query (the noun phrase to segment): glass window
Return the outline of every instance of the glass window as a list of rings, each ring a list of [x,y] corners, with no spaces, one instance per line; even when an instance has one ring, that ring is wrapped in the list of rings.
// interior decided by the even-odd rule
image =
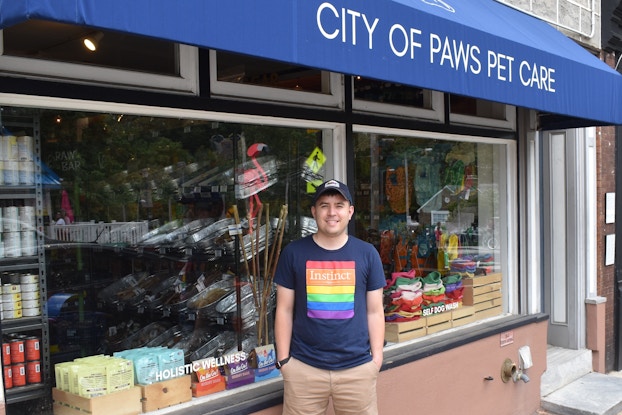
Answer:
[[[417,88],[386,81],[379,81],[356,76],[353,78],[354,84],[354,98],[362,100],[397,105],[431,109],[431,91],[421,88]]]
[[[353,109],[361,111],[374,112],[420,118],[440,121],[444,121],[443,96],[441,92],[399,84],[393,82],[373,80],[358,76],[354,76],[352,80],[353,86]]]
[[[215,95],[238,96],[248,97],[260,100],[284,101],[312,105],[318,105],[336,107],[342,107],[342,97],[340,75],[316,69],[220,51],[211,51],[210,68],[211,90]]]
[[[178,90],[186,92],[196,92],[196,48],[156,39],[62,23],[37,20],[30,20],[2,30],[2,59],[0,69],[34,76],[38,75],[52,78],[75,79],[90,82],[94,81],[151,88]],[[85,42],[87,40],[91,42],[88,48]]]
[[[516,129],[515,114],[515,109],[513,106],[500,103],[453,94],[449,94],[450,108],[450,120],[455,123],[475,124],[486,125],[499,128]]]
[[[2,111],[5,138],[41,133],[35,139],[40,156],[42,195],[36,205],[42,204],[45,254],[46,296],[42,301],[48,311],[49,325],[50,376],[57,387],[54,368],[61,363],[100,354],[122,356],[139,347],[156,348],[161,345],[181,352],[182,366],[203,359],[223,358],[245,352],[254,383],[278,375],[278,371],[260,370],[258,360],[249,360],[258,347],[270,347],[273,342],[272,323],[275,291],[270,278],[280,247],[316,229],[309,210],[315,187],[333,167],[326,157],[332,146],[332,130],[235,123],[226,121],[53,110],[39,111],[5,106]],[[19,180],[0,186],[2,210],[18,204]],[[228,373],[226,363],[218,363],[213,384],[224,382]],[[29,259],[22,253],[0,259],[1,266]],[[52,413],[27,401],[21,405],[35,415]],[[160,381],[172,372],[160,371]],[[19,333],[19,320],[11,326]]]
[[[355,157],[355,235],[372,242],[380,252],[387,280],[385,291],[385,310],[387,323],[411,323],[387,329],[387,340],[398,342],[479,319],[504,313],[502,295],[507,268],[503,261],[507,247],[503,238],[507,217],[507,190],[504,185],[507,175],[506,146],[501,143],[466,141],[388,134],[358,133],[354,137]]]

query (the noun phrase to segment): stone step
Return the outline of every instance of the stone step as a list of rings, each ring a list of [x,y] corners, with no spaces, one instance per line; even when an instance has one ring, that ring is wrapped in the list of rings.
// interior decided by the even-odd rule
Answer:
[[[541,398],[541,408],[551,414],[566,415],[618,415],[622,410],[622,378],[594,372],[587,374],[559,389]]]
[[[541,378],[541,396],[544,397],[554,392],[592,372],[592,353],[590,349],[574,350],[566,349],[554,346],[548,346],[547,351],[547,368]]]

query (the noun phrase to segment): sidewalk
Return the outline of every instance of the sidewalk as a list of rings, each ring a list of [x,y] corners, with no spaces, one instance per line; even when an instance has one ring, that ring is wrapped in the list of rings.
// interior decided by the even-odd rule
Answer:
[[[541,401],[541,409],[535,415],[622,415],[622,372],[611,372],[607,374],[591,372],[591,359],[586,361],[585,356],[589,351],[578,351],[558,350],[551,347],[547,352],[547,372],[543,378],[542,387],[543,395]],[[573,358],[568,358],[569,353],[575,354]],[[561,356],[563,363],[559,362]]]

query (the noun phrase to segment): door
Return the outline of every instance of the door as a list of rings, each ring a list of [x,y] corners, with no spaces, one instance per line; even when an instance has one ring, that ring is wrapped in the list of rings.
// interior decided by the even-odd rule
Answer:
[[[546,132],[542,134],[543,174],[543,233],[544,309],[549,315],[548,344],[571,349],[585,348],[585,315],[586,277],[596,248],[592,240],[592,228],[595,233],[595,208],[596,200],[591,196],[595,190],[595,171],[591,160],[593,147],[589,145],[584,129],[569,130]]]

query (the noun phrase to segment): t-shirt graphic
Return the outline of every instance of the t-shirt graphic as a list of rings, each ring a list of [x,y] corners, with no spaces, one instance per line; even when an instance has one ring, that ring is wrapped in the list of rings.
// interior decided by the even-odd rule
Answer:
[[[354,299],[356,280],[354,261],[306,261],[307,313],[308,318],[325,319],[348,319],[354,317]]]

